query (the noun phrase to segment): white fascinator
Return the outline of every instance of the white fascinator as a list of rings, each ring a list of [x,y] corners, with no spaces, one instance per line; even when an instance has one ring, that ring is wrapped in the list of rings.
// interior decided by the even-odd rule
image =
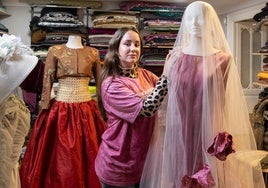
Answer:
[[[21,42],[20,38],[13,35],[3,34],[0,38],[0,103],[2,103],[5,98],[16,88],[20,85],[33,69],[37,65],[38,59],[34,54],[31,48],[28,47]]]

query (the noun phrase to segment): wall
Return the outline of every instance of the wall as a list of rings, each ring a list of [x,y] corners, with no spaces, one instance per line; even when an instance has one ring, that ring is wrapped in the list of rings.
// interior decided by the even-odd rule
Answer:
[[[6,11],[11,15],[9,16],[1,16],[0,18],[1,18],[0,22],[4,25],[9,29],[9,33],[21,37],[23,43],[26,43],[24,44],[29,45],[30,43],[30,34],[29,25],[31,18],[31,10],[30,6],[25,3],[19,3],[10,1],[7,3],[3,2],[3,5],[6,7]]]

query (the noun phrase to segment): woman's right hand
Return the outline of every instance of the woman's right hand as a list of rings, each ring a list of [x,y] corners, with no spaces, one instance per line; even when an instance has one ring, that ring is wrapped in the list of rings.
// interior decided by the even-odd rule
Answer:
[[[173,62],[172,62],[170,57],[171,57],[173,51],[169,50],[169,52],[166,57],[164,66],[163,70],[162,75],[164,75],[168,77],[169,75],[170,70],[173,64]]]

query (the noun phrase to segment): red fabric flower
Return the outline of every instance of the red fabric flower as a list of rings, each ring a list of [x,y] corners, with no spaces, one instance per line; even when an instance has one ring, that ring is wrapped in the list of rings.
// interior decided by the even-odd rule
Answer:
[[[191,176],[186,175],[183,177],[181,182],[182,184],[181,188],[209,188],[215,185],[215,182],[212,176],[210,169],[210,167],[206,164],[203,169],[199,170],[198,172]]]
[[[233,147],[233,142],[232,138],[234,138],[229,133],[225,132],[221,132],[215,137],[213,142],[209,148],[208,148],[207,152],[213,156],[214,156],[220,160],[222,161],[226,160],[227,156],[230,154],[235,152],[234,148]]]

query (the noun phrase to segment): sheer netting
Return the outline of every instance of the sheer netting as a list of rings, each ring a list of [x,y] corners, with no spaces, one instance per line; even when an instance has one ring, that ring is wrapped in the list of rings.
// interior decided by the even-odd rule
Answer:
[[[265,187],[261,169],[260,160],[268,153],[263,151],[257,151],[254,137],[249,120],[249,115],[236,65],[215,10],[210,4],[200,1],[195,1],[187,6],[183,16],[180,29],[174,46],[167,63],[173,64],[169,77],[169,83],[168,94],[162,107],[159,111],[159,120],[154,133],[147,157],[141,181],[141,188],[192,188],[196,187],[231,188],[261,188]]]

